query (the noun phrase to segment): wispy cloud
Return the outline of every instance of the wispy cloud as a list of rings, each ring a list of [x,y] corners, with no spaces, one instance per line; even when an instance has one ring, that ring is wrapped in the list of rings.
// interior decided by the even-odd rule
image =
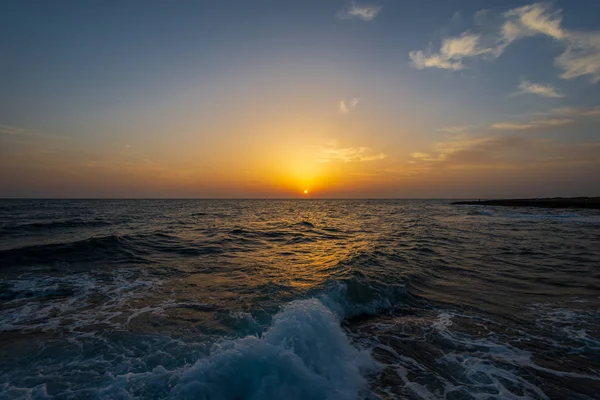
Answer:
[[[445,158],[445,154],[441,153],[435,155],[430,153],[418,152],[414,152],[410,154],[411,158],[421,161],[440,161],[444,159]],[[414,159],[413,162],[414,164]]]
[[[511,130],[515,131],[530,130],[535,130],[558,127],[570,124],[574,122],[574,119],[564,118],[560,119],[556,118],[557,119],[534,120],[536,121],[525,122],[521,123],[517,122],[507,122],[497,123],[490,126],[491,128],[499,130]]]
[[[439,52],[435,52],[413,51],[409,53],[413,66],[418,69],[431,68],[438,68],[456,71],[466,68],[462,61],[465,58],[477,56],[488,53],[492,50],[488,48],[483,48],[479,46],[480,35],[464,33],[460,37],[444,38]]]
[[[523,94],[533,94],[549,98],[563,98],[565,95],[558,91],[554,86],[547,84],[539,84],[524,80],[519,84],[518,88],[519,90],[515,93],[516,95]]]
[[[324,163],[337,161],[346,163],[355,162],[363,162],[381,160],[385,159],[386,155],[383,153],[378,153],[367,147],[359,146],[361,147],[340,147],[337,141],[333,140],[331,141],[327,141],[323,147],[320,150],[317,156],[318,162]]]
[[[341,19],[360,19],[364,21],[370,21],[374,20],[381,11],[382,7],[377,5],[361,5],[353,3],[337,13],[337,17]]]
[[[460,126],[449,126],[438,129],[438,131],[443,132],[452,133],[454,134],[463,133],[472,129],[477,128],[477,125],[462,125]]]
[[[69,138],[64,136],[46,133],[23,128],[4,124],[0,124],[0,136],[6,136],[14,138],[30,138],[51,139],[64,140]]]
[[[573,33],[569,34],[567,42],[567,50],[555,60],[556,65],[565,70],[560,76],[565,79],[571,79],[586,75],[589,75],[592,82],[596,83],[600,81],[600,32],[594,33]]]
[[[600,117],[600,106],[594,107],[564,107],[551,109],[543,111],[537,111],[521,117],[521,121],[505,121],[496,123],[489,125],[480,125],[479,128],[489,128],[497,130],[517,131],[538,130],[555,128],[571,124],[578,123],[585,118],[591,118]],[[457,131],[451,133],[459,133]]]
[[[580,32],[567,30],[562,27],[562,15],[560,9],[554,9],[550,3],[542,2],[511,9],[501,15],[502,22],[493,33],[478,34],[470,32],[465,32],[458,36],[443,38],[439,51],[426,51],[420,50],[408,52],[413,66],[419,69],[432,68],[438,68],[455,71],[467,68],[465,61],[471,58],[480,57],[491,60],[500,56],[508,46],[517,41],[525,38],[539,35],[551,38],[564,47],[564,52],[555,59],[555,64],[564,71],[560,76],[566,80],[588,75],[593,83],[600,81],[600,32]],[[475,19],[481,19],[483,14],[477,13]]]
[[[25,131],[24,129],[16,127],[0,124],[0,134],[4,135],[15,136],[22,135]]]
[[[412,154],[409,163],[421,170],[457,168],[466,168],[477,169],[486,168],[521,169],[528,165],[557,165],[591,163],[599,165],[600,161],[598,157],[600,150],[600,143],[595,142],[573,143],[567,143],[559,141],[528,136],[508,135],[498,136],[461,136],[446,142],[437,143],[430,152],[424,153],[418,152]]]
[[[578,117],[600,117],[600,105],[595,107],[588,108],[582,107],[569,107],[557,108],[539,113],[543,115],[552,115],[569,117],[573,118]]]
[[[551,5],[548,3],[541,2],[509,10],[503,16],[507,19],[502,26],[502,39],[509,44],[519,39],[530,36],[534,36],[539,34],[546,35],[558,40],[562,40],[566,35],[561,26],[562,17],[561,16],[561,10],[553,10]]]
[[[565,71],[560,76],[565,79],[571,79],[585,75],[589,75],[593,83],[600,81],[600,32],[581,32],[565,30],[562,26],[561,10],[556,10],[548,3],[537,3],[529,6],[517,8],[506,13],[508,20],[503,26],[504,37],[509,43],[520,38],[539,34],[549,36],[566,46],[566,50],[555,59],[555,64]]]
[[[338,111],[343,114],[346,115],[348,114],[358,106],[360,99],[358,98],[354,98],[350,99],[342,99],[338,104]]]
[[[592,107],[563,107],[531,112],[520,115],[511,120],[492,123],[483,123],[467,125],[452,126],[448,126],[437,129],[438,132],[443,132],[451,134],[464,136],[470,133],[483,132],[493,130],[518,131],[539,130],[557,128],[572,124],[580,123],[585,118],[600,118],[600,106]]]

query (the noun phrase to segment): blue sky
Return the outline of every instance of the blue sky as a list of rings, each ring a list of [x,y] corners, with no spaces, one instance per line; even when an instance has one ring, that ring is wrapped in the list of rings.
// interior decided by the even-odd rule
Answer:
[[[589,0],[544,2],[506,1],[287,1],[20,1],[6,1],[0,3],[0,92],[0,196],[29,197],[291,197],[307,188],[320,197],[481,197],[553,195],[598,195],[600,98],[600,2]]]

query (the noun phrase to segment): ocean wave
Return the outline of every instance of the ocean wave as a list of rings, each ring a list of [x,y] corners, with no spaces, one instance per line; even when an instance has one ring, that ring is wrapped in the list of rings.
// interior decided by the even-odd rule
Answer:
[[[494,211],[486,209],[480,210],[474,209],[470,209],[467,214],[471,216],[484,216],[500,218],[530,220],[576,220],[593,221],[598,219],[592,216],[582,216],[581,214],[573,213],[561,213],[543,212],[536,210],[535,212],[527,213],[520,213],[508,212],[505,210],[496,210]]]
[[[538,214],[516,213],[505,213],[500,215],[505,218],[528,219],[570,219],[581,218],[581,215],[573,213],[554,214],[550,213],[544,214]]]
[[[141,313],[164,310],[165,305],[147,306],[135,306],[129,302],[144,297],[159,282],[138,276],[134,276],[127,270],[116,270],[107,276],[95,275],[88,273],[80,273],[62,276],[52,276],[25,274],[17,279],[0,281],[3,295],[3,306],[0,310],[0,332],[80,332],[109,326],[120,330]]]
[[[85,261],[93,262],[101,259],[106,260],[108,259],[121,262],[138,263],[145,263],[146,261],[143,256],[134,254],[128,246],[128,238],[110,234],[109,236],[97,237],[71,242],[27,246],[0,251],[0,257],[3,261],[3,267],[7,267],[27,265],[47,265],[59,262],[67,262],[71,263]]]
[[[417,316],[393,317],[363,324],[355,335],[368,338],[375,359],[380,363],[382,370],[377,391],[393,397],[428,399],[466,398],[471,399],[521,399],[580,398],[562,387],[564,379],[578,380],[581,384],[576,393],[592,394],[600,378],[593,370],[571,369],[567,360],[551,360],[557,356],[555,343],[546,343],[544,338],[532,336],[521,330],[508,332],[491,320],[468,314],[459,314],[442,310],[423,311]],[[532,371],[551,379],[542,383]]]
[[[156,233],[152,234],[124,235],[111,235],[95,237],[68,242],[27,246],[0,251],[4,267],[28,265],[47,265],[59,262],[75,263],[80,262],[111,262],[144,264],[150,263],[152,255],[158,253],[175,254],[181,256],[191,256],[200,255],[219,254],[224,251],[218,244],[204,243],[196,243],[163,233]]]
[[[376,365],[367,351],[359,351],[351,345],[334,313],[317,299],[295,301],[285,306],[273,319],[272,325],[260,336],[251,336],[218,344],[209,357],[200,360],[183,374],[173,391],[177,398],[233,399],[237,398],[260,399],[356,399],[366,388],[367,381],[362,374],[375,370]]]
[[[335,280],[326,284],[326,288],[324,292],[318,295],[319,299],[337,314],[340,318],[344,319],[353,318],[364,315],[376,315],[391,311],[396,307],[403,304],[407,297],[406,286],[400,283],[391,284],[378,284],[359,277],[352,277],[344,280]]]
[[[296,227],[311,229],[316,227],[315,226],[313,223],[312,223],[308,221],[301,221],[292,225]]]
[[[125,355],[120,355],[116,361],[121,367],[115,366],[105,377],[95,377],[102,381],[111,380],[108,384],[100,385],[84,381],[74,382],[61,386],[69,388],[67,392],[57,393],[55,388],[51,391],[45,382],[28,388],[18,382],[0,387],[0,393],[12,398],[49,398],[53,396],[132,399],[139,398],[196,399],[330,399],[346,400],[364,398],[369,391],[366,376],[379,370],[369,351],[355,348],[340,325],[339,317],[316,298],[289,302],[274,316],[270,325],[260,334],[234,339],[224,339],[214,343],[207,355],[186,366],[170,368],[161,364],[148,363],[146,369],[117,371],[127,364]],[[79,368],[79,364],[70,364],[70,368]],[[90,365],[101,360],[92,358]],[[82,372],[74,370],[74,376]]]
[[[103,219],[95,219],[89,220],[77,218],[67,220],[42,222],[42,221],[27,223],[12,225],[6,225],[0,229],[0,235],[26,234],[39,232],[46,233],[49,231],[61,229],[82,228],[94,228],[111,226],[114,224]]]

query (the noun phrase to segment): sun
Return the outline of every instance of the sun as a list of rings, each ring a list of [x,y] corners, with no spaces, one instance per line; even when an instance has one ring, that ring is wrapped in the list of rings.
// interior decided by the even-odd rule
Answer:
[[[305,189],[303,192],[306,196],[309,192],[308,191],[308,190]]]

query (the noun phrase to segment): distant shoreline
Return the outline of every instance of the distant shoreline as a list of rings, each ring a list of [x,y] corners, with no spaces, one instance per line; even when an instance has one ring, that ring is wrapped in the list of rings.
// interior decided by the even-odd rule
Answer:
[[[516,207],[528,207],[551,208],[575,208],[600,209],[600,197],[583,197],[565,198],[558,197],[554,198],[541,198],[519,199],[478,200],[452,202],[453,205],[478,205],[493,206]]]

